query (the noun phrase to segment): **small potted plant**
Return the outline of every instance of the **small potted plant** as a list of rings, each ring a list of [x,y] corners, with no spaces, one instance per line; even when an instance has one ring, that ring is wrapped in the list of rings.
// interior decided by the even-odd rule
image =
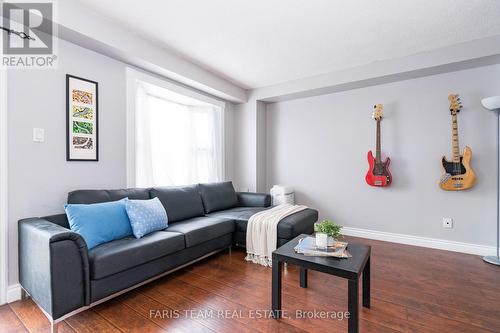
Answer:
[[[316,246],[320,248],[325,248],[329,246],[335,246],[335,242],[342,237],[341,232],[342,226],[330,220],[324,220],[321,222],[315,224],[316,240]]]

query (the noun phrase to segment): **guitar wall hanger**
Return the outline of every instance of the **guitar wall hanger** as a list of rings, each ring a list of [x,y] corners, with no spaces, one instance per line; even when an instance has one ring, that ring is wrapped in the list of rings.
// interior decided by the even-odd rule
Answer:
[[[6,31],[8,35],[12,34],[16,35],[22,39],[34,40],[36,39],[32,37],[24,32],[22,32],[11,29],[1,26],[0,25],[0,30]]]

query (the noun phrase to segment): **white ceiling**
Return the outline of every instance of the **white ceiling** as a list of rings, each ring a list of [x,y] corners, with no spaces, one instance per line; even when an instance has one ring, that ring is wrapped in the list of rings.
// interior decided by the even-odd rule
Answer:
[[[84,4],[141,36],[180,54],[197,64],[245,88],[261,87],[349,68],[377,61],[401,57],[458,43],[500,34],[500,1],[496,0],[266,0],[117,0],[110,1],[96,0],[79,0]]]

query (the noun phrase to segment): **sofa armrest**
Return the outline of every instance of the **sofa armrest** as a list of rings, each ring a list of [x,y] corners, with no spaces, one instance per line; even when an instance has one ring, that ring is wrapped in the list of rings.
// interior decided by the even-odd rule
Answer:
[[[269,207],[271,204],[271,197],[269,194],[261,193],[239,192],[237,192],[238,201],[240,206],[249,207]]]
[[[89,267],[87,246],[83,238],[78,234],[56,224],[40,218],[21,219],[18,224],[19,234],[19,270],[20,284],[45,311],[55,320],[76,309],[89,304],[90,298]]]

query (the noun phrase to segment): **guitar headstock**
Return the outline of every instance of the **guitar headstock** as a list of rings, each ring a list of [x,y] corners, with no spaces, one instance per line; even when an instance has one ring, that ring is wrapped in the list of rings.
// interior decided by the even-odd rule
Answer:
[[[383,117],[383,104],[377,104],[375,105],[374,106],[374,111],[372,114],[372,118],[377,121],[381,121]]]
[[[463,107],[460,99],[458,94],[451,94],[448,96],[449,104],[449,109],[452,115],[455,115],[460,112],[460,111]]]

